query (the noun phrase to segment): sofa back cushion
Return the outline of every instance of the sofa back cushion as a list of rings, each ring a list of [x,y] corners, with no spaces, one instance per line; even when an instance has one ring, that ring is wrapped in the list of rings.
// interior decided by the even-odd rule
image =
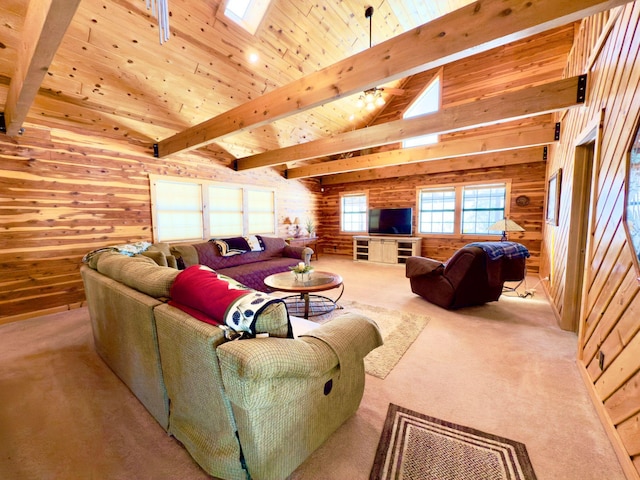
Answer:
[[[97,270],[101,273],[134,289],[156,298],[170,297],[170,288],[179,272],[178,270],[172,268],[159,266],[151,259],[147,257],[138,255],[131,257],[115,252],[105,252],[99,255],[97,262]]]
[[[254,235],[244,237],[234,237],[223,239],[215,239],[210,241],[216,244],[220,253],[224,257],[247,253],[253,251],[263,251],[265,247],[261,237]]]
[[[208,266],[214,270],[223,269],[236,266],[263,261],[275,257],[282,257],[286,244],[285,239],[274,237],[261,237],[265,249],[261,251],[251,251],[244,253],[231,256],[223,256],[219,250],[215,242],[212,241],[194,244],[193,247],[197,253],[198,263]],[[186,261],[184,266],[189,266]]]

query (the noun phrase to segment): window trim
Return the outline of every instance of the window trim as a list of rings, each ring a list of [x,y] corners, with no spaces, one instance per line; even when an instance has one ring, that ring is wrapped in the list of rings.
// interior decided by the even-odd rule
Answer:
[[[500,237],[502,233],[490,234],[462,234],[463,193],[464,187],[475,186],[505,185],[505,204],[504,215],[510,217],[510,204],[512,179],[499,179],[490,181],[453,183],[429,185],[421,185],[416,187],[416,208],[417,212],[416,223],[416,235],[428,237],[450,237],[455,236],[462,239],[482,239]],[[455,188],[455,198],[454,229],[454,233],[426,233],[420,231],[421,210],[420,209],[420,195],[422,190],[435,190],[449,188]]]
[[[360,235],[368,233],[368,225],[369,203],[369,193],[367,189],[362,191],[350,192],[346,192],[340,193],[339,198],[340,217],[339,218],[339,230],[340,234],[349,235]],[[343,198],[352,196],[365,196],[365,213],[364,230],[360,231],[351,231],[342,229],[344,225],[343,208]]]
[[[276,188],[266,186],[237,184],[232,183],[211,181],[195,178],[185,178],[152,174],[149,174],[149,181],[151,202],[152,237],[154,242],[161,242],[165,240],[159,238],[157,215],[156,204],[157,206],[155,183],[160,182],[181,183],[186,184],[199,185],[201,191],[202,236],[199,238],[190,238],[166,240],[172,242],[185,242],[199,240],[207,240],[212,238],[210,222],[210,213],[209,190],[210,186],[233,189],[234,188],[242,190],[243,205],[242,210],[243,219],[242,232],[237,236],[244,236],[248,235],[248,218],[249,212],[247,206],[247,196],[249,191],[267,191],[272,193],[273,197],[273,232],[262,232],[258,234],[277,236],[277,220],[277,192]]]

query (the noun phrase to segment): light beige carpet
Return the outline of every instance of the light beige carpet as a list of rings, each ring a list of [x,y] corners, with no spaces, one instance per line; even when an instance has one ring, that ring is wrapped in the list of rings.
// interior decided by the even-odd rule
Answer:
[[[323,255],[313,264],[317,269],[341,273],[346,288],[340,304],[347,305],[347,300],[430,317],[430,322],[384,380],[368,375],[360,409],[292,474],[288,480],[368,480],[390,402],[414,411],[525,443],[539,480],[621,480],[625,478],[576,368],[576,334],[560,331],[544,294],[525,299],[502,296],[499,302],[457,311],[445,311],[412,294],[402,267],[353,262],[350,257]],[[212,478],[200,469],[179,443],[165,432],[94,351],[87,308],[80,309],[0,326],[0,480],[65,479],[203,480]]]
[[[355,312],[363,315],[373,320],[378,326],[381,332],[384,344],[371,352],[364,358],[366,373],[382,379],[386,377],[429,322],[429,316],[392,310],[381,307],[368,305],[352,301],[340,301],[341,309],[334,310],[331,314],[317,319],[317,323],[323,323],[347,312]]]

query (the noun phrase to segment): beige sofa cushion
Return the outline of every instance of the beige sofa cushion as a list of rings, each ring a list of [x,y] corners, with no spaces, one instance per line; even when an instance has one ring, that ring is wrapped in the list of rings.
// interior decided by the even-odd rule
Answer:
[[[175,245],[170,247],[170,252],[176,259],[178,267],[177,268],[183,269],[190,266],[199,264],[199,256],[194,246],[192,245]]]
[[[97,263],[97,270],[101,273],[109,277],[141,292],[156,298],[170,297],[170,288],[179,271],[172,268],[159,266],[150,258],[141,255],[131,257],[115,252],[105,252],[99,256]]]
[[[154,260],[158,265],[167,267],[177,268],[177,264],[176,259],[171,253],[170,248],[171,250],[170,244],[162,242],[151,245],[146,251],[140,253],[141,255],[146,256]]]

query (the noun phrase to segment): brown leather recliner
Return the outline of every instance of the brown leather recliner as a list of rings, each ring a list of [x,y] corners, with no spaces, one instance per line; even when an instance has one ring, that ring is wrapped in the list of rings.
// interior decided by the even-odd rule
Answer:
[[[512,257],[503,255],[496,259],[490,259],[486,251],[478,246],[467,245],[459,250],[445,263],[428,258],[412,256],[407,259],[406,266],[406,275],[410,280],[412,291],[430,302],[447,309],[452,309],[483,304],[492,301],[497,301],[503,290],[503,284],[507,281],[518,281],[524,279],[526,257],[530,255],[524,246],[516,244],[523,249],[525,253],[520,252],[519,257]],[[486,242],[495,246],[497,242]]]

